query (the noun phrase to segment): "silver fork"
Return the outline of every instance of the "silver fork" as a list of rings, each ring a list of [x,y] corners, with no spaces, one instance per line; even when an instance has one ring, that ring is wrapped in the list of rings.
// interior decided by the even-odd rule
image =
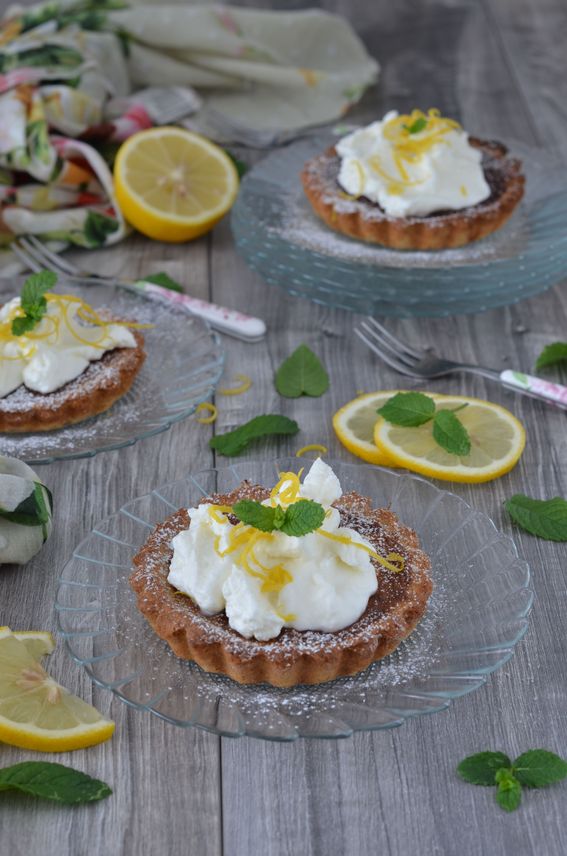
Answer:
[[[418,379],[434,379],[458,372],[475,374],[498,382],[505,387],[533,398],[567,409],[567,387],[549,382],[523,373],[511,370],[498,371],[476,365],[451,361],[438,356],[432,351],[419,350],[401,341],[373,318],[369,317],[353,330],[361,340],[388,365],[401,374]]]
[[[266,325],[261,319],[246,315],[240,312],[161,287],[143,280],[135,281],[103,275],[81,269],[49,248],[34,235],[19,237],[9,246],[18,258],[33,272],[47,268],[70,280],[84,284],[114,284],[129,290],[153,294],[171,302],[185,306],[193,313],[203,318],[214,328],[226,334],[250,343],[262,340],[266,332]]]

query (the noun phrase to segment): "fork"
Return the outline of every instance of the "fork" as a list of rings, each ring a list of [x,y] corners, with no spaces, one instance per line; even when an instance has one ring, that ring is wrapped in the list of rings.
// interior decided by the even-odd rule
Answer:
[[[461,372],[475,374],[498,382],[505,387],[533,398],[567,409],[567,387],[549,382],[523,373],[507,369],[501,372],[476,365],[451,361],[438,356],[432,351],[419,350],[401,341],[373,318],[368,316],[354,331],[361,340],[388,365],[399,373],[413,378],[428,379],[443,377],[452,373]]]
[[[211,326],[223,333],[250,343],[261,341],[266,334],[266,326],[263,320],[221,306],[164,288],[158,285],[141,280],[137,281],[117,278],[83,270],[50,249],[34,235],[16,238],[10,246],[16,256],[33,272],[48,268],[68,279],[85,284],[112,284],[133,291],[152,294],[169,301],[187,307],[190,311],[206,320]]]

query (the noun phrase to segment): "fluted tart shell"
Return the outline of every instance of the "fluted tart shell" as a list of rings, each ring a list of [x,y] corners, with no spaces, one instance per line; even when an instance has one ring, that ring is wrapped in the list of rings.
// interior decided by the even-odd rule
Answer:
[[[502,227],[512,214],[523,196],[525,181],[520,160],[510,157],[507,149],[502,143],[469,137],[470,144],[482,152],[482,168],[491,193],[487,199],[475,205],[459,210],[440,211],[426,216],[391,217],[377,204],[364,197],[355,198],[345,193],[338,183],[340,159],[334,146],[306,162],[301,175],[304,192],[317,215],[332,229],[353,238],[399,250],[434,250],[456,248],[484,238]]]
[[[361,672],[372,663],[390,654],[414,629],[424,614],[432,589],[429,558],[420,548],[416,533],[400,523],[394,513],[386,509],[374,509],[370,500],[353,492],[342,496],[335,504],[340,513],[342,525],[350,526],[367,538],[382,556],[394,551],[405,558],[405,569],[399,573],[391,573],[374,561],[379,586],[360,618],[350,626],[333,633],[284,628],[276,638],[265,642],[245,638],[230,627],[224,612],[211,616],[204,615],[193,600],[176,590],[167,581],[172,554],[171,539],[191,525],[187,509],[180,509],[158,525],[133,560],[134,569],[129,581],[137,597],[137,605],[155,632],[168,643],[178,657],[193,661],[206,671],[225,675],[242,684],[267,683],[281,688],[305,684],[317,684]],[[269,496],[269,490],[245,481],[230,494],[212,496],[201,501],[230,505],[243,498],[262,500]]]

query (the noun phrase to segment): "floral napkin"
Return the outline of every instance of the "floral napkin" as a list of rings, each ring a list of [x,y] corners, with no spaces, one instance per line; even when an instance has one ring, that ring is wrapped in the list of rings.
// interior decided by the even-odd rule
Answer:
[[[320,11],[276,12],[211,5],[153,3],[131,7],[115,0],[61,0],[25,8],[9,8],[0,31],[0,245],[7,247],[15,234],[36,234],[45,239],[92,248],[115,243],[125,235],[126,227],[113,195],[109,158],[116,144],[135,131],[151,126],[152,120],[144,106],[131,99],[126,113],[117,118],[106,112],[107,105],[148,86],[194,86],[203,98],[203,107],[190,119],[190,126],[217,139],[262,146],[294,136],[309,127],[341,117],[377,77],[378,67],[345,20]],[[2,272],[11,273],[5,252]]]
[[[0,456],[0,565],[10,563],[23,564],[30,560],[39,550],[51,532],[52,524],[52,512],[51,495],[45,486],[41,484],[35,472],[23,462],[10,457]]]

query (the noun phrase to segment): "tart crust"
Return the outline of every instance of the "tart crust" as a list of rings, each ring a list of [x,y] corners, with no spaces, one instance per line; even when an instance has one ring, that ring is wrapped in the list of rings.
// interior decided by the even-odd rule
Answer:
[[[90,418],[107,410],[130,389],[145,359],[144,338],[138,331],[132,331],[137,345],[132,348],[116,348],[104,354],[100,360],[91,362],[82,374],[52,393],[43,394],[28,389],[22,385],[0,400],[0,432],[13,433],[33,432],[55,430]]]
[[[437,212],[424,217],[411,216],[404,218],[390,216],[378,205],[363,197],[353,198],[343,191],[338,183],[340,159],[334,147],[306,162],[300,177],[305,193],[315,212],[329,227],[350,237],[402,250],[433,250],[455,248],[486,237],[504,225],[523,196],[525,180],[520,160],[509,157],[507,148],[502,143],[469,137],[470,144],[482,151],[482,167],[491,191],[491,196],[476,205],[456,211]]]
[[[159,524],[133,560],[134,569],[130,577],[130,583],[137,596],[137,605],[156,633],[168,643],[177,656],[195,662],[207,672],[221,673],[243,684],[267,683],[280,687],[320,683],[361,672],[373,662],[390,654],[414,629],[424,613],[432,590],[429,558],[420,549],[416,533],[399,522],[395,514],[386,509],[373,509],[370,499],[353,492],[342,496],[335,504],[341,515],[341,522],[361,532],[382,556],[394,551],[405,557],[404,572],[390,573],[374,562],[379,585],[360,618],[350,626],[334,633],[284,628],[276,638],[265,642],[245,638],[231,628],[224,612],[206,617],[192,600],[171,586],[167,581],[172,554],[171,539],[191,524],[187,510],[181,509]],[[212,496],[201,501],[230,505],[243,498],[266,499],[270,492],[260,486],[244,482],[230,494]]]

